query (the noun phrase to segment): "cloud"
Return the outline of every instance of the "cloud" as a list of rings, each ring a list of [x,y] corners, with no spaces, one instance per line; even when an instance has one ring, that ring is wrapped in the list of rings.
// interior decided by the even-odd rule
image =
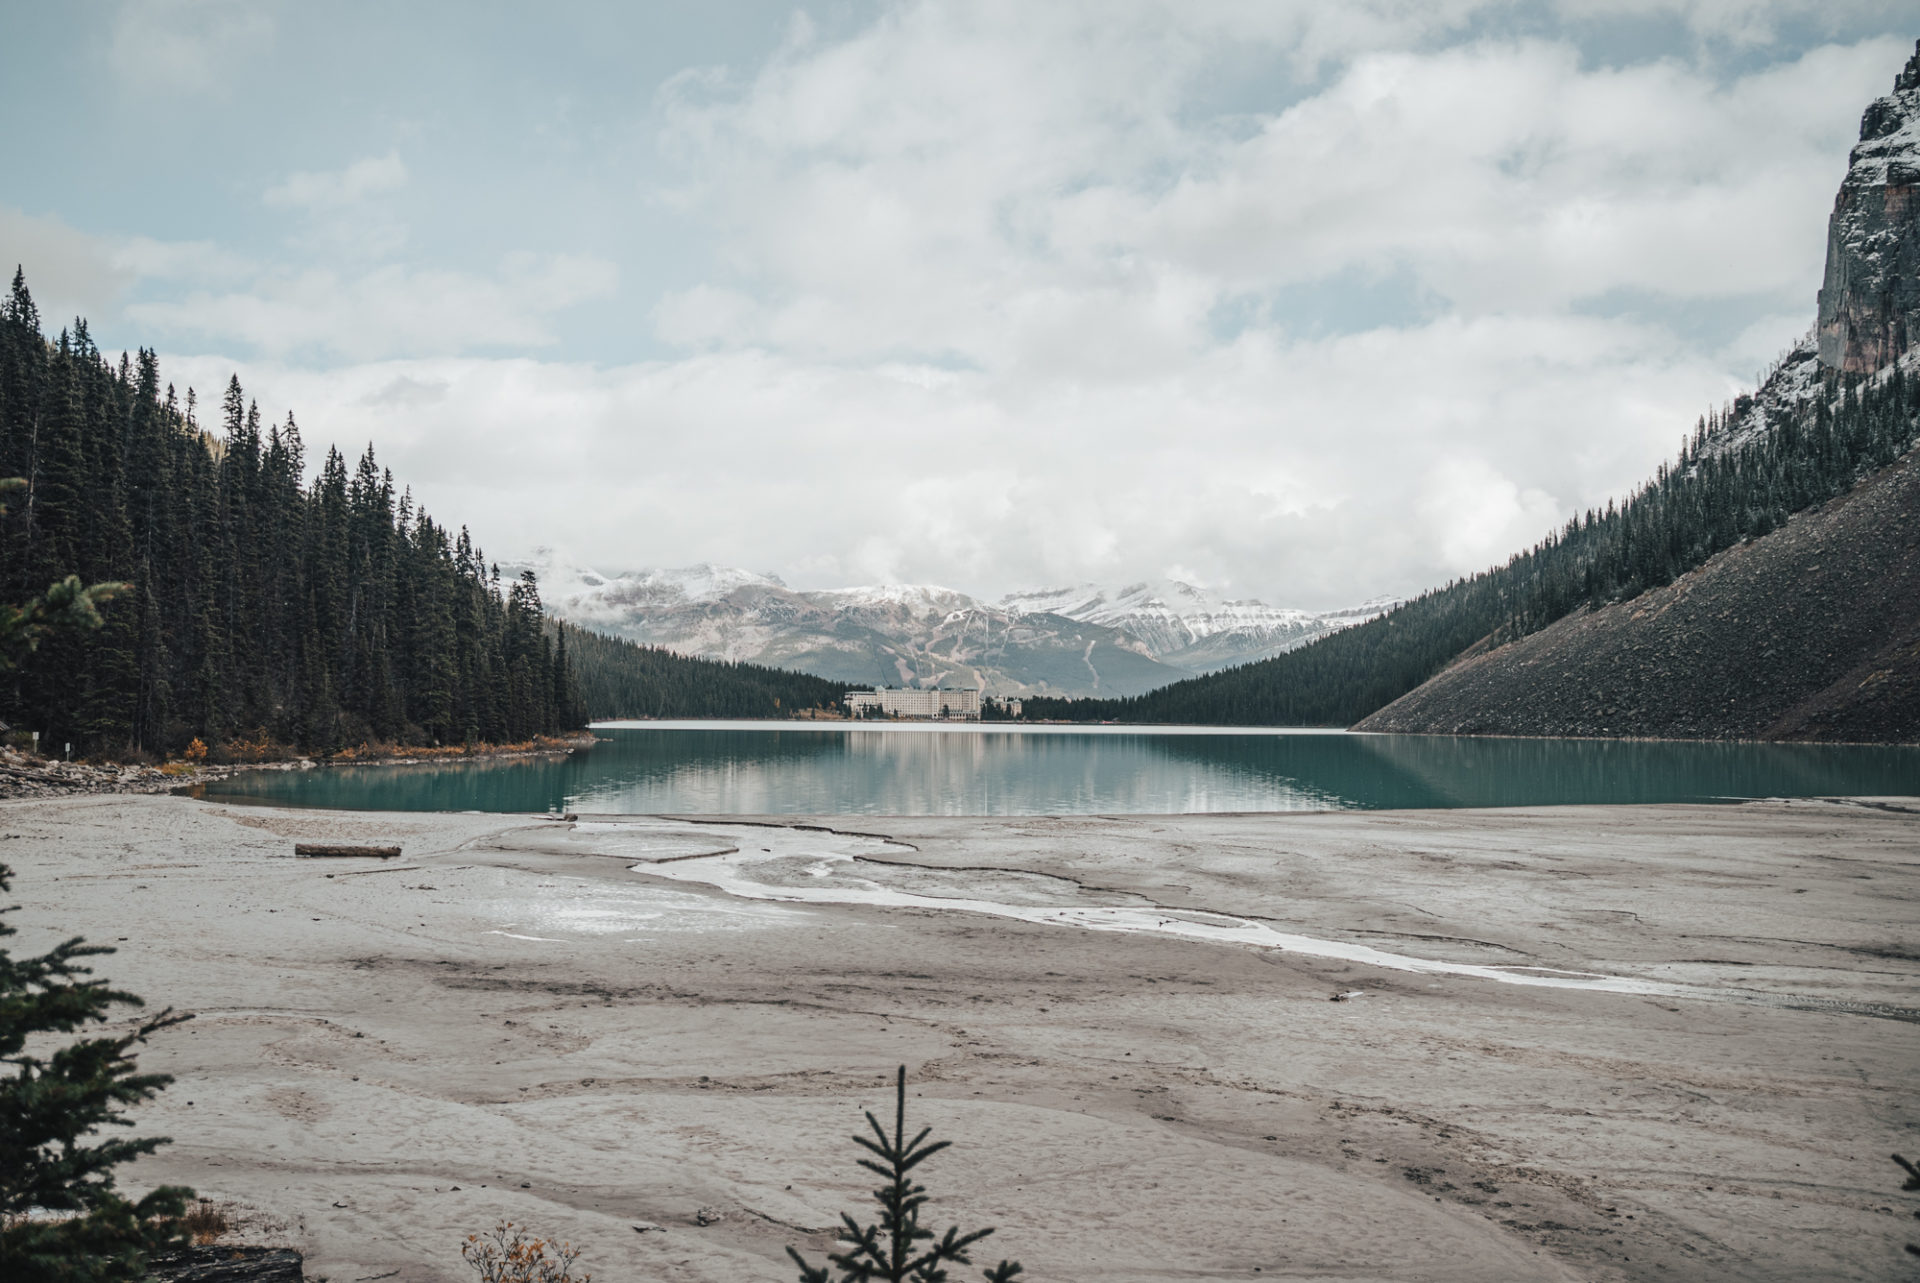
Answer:
[[[491,273],[416,268],[390,263],[350,270],[335,267],[283,268],[244,257],[211,243],[91,235],[53,217],[31,215],[0,204],[0,260],[22,266],[46,324],[56,328],[72,315],[88,315],[98,336],[107,322],[130,321],[141,343],[210,344],[257,351],[267,357],[357,361],[494,348],[544,348],[556,342],[553,318],[572,306],[614,293],[620,272],[610,260],[584,255],[517,252],[504,255]]]
[[[74,314],[97,317],[113,308],[137,276],[127,263],[117,260],[108,245],[54,217],[34,215],[0,204],[0,268],[10,281],[13,268],[20,267],[46,324],[57,327]]]
[[[1555,309],[1610,290],[1633,288],[1684,299],[1772,293],[1804,284],[1805,263],[1817,249],[1858,106],[1888,60],[1881,43],[1818,52],[1726,85],[1672,61],[1619,69],[1582,69],[1577,51],[1563,43],[1527,42],[1515,45],[1476,45],[1437,53],[1365,55],[1323,93],[1267,120],[1257,134],[1218,149],[1164,193],[1110,187],[1090,190],[1068,207],[1066,238],[1097,244],[1137,244],[1157,258],[1241,287],[1291,285],[1348,270],[1409,272],[1418,286],[1472,310]]]
[[[1200,33],[1162,47],[1119,24],[993,23],[927,4],[892,15],[855,39],[824,48],[800,39],[731,97],[698,80],[670,92],[669,147],[697,177],[678,197],[722,236],[735,281],[709,281],[665,302],[655,318],[660,335],[704,347],[736,339],[839,361],[939,354],[996,369],[1018,364],[1080,378],[1184,359],[1206,346],[1220,306],[1249,298],[1271,324],[1313,325],[1314,315],[1287,312],[1287,290],[1340,279],[1401,280],[1417,312],[1376,311],[1372,324],[1404,324],[1439,304],[1477,313],[1558,311],[1624,288],[1681,300],[1739,296],[1781,304],[1804,291],[1861,101],[1877,90],[1898,50],[1887,40],[1827,48],[1729,81],[1672,59],[1618,68],[1586,66],[1574,45],[1546,39],[1360,53],[1315,93],[1269,113],[1194,120],[1183,109],[1218,54]]]
[[[369,438],[438,515],[467,522],[501,556],[543,544],[574,548],[604,568],[711,561],[772,569],[805,586],[905,577],[985,592],[1090,578],[1132,580],[1170,565],[1230,592],[1319,607],[1420,588],[1481,567],[1645,478],[1707,404],[1724,399],[1810,320],[1826,215],[1861,108],[1906,57],[1905,41],[1870,36],[1886,5],[1694,0],[1541,3],[1068,0],[1041,6],[904,0],[833,36],[797,17],[777,51],[754,66],[692,69],[670,80],[652,104],[665,176],[619,172],[618,194],[547,210],[548,243],[466,257],[427,219],[469,217],[412,182],[399,153],[352,142],[346,167],[286,174],[249,210],[284,232],[271,261],[239,261],[213,246],[119,240],[96,255],[132,320],[167,348],[170,378],[216,389],[234,368],[274,417],[294,409],[310,439],[357,452]],[[602,365],[568,358],[566,311],[595,299]],[[622,340],[664,344],[660,360],[620,355]],[[1827,43],[1780,44],[1780,31],[1831,30]],[[682,219],[680,240],[653,241],[660,215]]]
[[[258,270],[248,260],[209,241],[163,241],[142,235],[104,241],[101,250],[119,269],[145,281],[189,281],[203,287],[210,283],[221,284],[243,280]]]
[[[1697,38],[1745,50],[1776,42],[1783,26],[1798,25],[1833,33],[1863,21],[1899,21],[1901,9],[1882,0],[1558,0],[1554,6],[1561,17],[1576,21],[1617,23],[1629,19],[1675,19]]]
[[[264,193],[263,202],[271,207],[311,210],[331,210],[356,203],[371,195],[397,190],[407,182],[407,171],[396,150],[385,155],[360,159],[338,171],[296,172]]]
[[[276,5],[265,0],[124,0],[112,19],[108,55],[111,68],[130,88],[224,96],[232,89],[231,68],[263,54],[272,45]]]
[[[664,295],[653,309],[654,332],[665,341],[681,347],[704,347],[721,344],[739,345],[760,341],[763,331],[758,303],[750,296],[740,291],[704,284]]]
[[[551,315],[579,302],[613,292],[619,271],[610,261],[577,255],[509,255],[495,275],[411,268],[391,264],[350,275],[326,268],[262,272],[238,290],[193,292],[179,299],[133,303],[126,308],[127,319],[171,339],[249,346],[272,358],[292,355],[361,361],[393,356],[460,352],[475,348],[527,348],[554,344]]]
[[[1634,483],[1727,381],[1714,361],[1676,356],[1659,328],[1603,319],[1446,318],[1416,329],[1284,342],[1259,335],[1202,357],[1193,368],[1148,372],[1130,383],[1029,385],[984,371],[830,365],[765,351],[732,351],[604,368],[515,358],[382,361],[322,372],[269,363],[166,358],[170,378],[217,388],[234,368],[273,418],[294,409],[315,451],[327,440],[355,452],[370,439],[435,514],[465,522],[499,556],[546,543],[575,549],[600,569],[709,561],[771,569],[806,587],[895,578],[936,582],[988,594],[1040,583],[1132,578],[1175,563],[1233,593],[1322,607],[1421,588],[1482,566]]]
[[[1426,475],[1415,512],[1438,542],[1440,562],[1462,574],[1477,571],[1538,540],[1542,534],[1562,522],[1566,514],[1550,495],[1534,487],[1526,490],[1482,458],[1447,458],[1439,460]]]

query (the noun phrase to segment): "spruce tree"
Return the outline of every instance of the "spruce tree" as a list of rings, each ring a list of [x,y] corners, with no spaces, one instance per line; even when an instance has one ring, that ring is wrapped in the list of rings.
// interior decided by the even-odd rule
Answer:
[[[858,1160],[860,1165],[886,1182],[872,1193],[881,1210],[879,1221],[864,1225],[844,1212],[838,1237],[848,1250],[828,1255],[828,1263],[842,1272],[836,1277],[828,1267],[812,1267],[792,1246],[786,1250],[800,1270],[800,1283],[867,1283],[872,1279],[893,1283],[943,1283],[949,1276],[943,1265],[971,1263],[968,1248],[995,1232],[991,1227],[962,1234],[957,1227],[949,1227],[943,1237],[920,1225],[921,1212],[928,1200],[926,1188],[913,1179],[912,1171],[953,1142],[928,1140],[930,1129],[923,1129],[909,1141],[904,1132],[905,1066],[898,1068],[896,1082],[896,1112],[891,1135],[870,1111],[865,1115],[874,1136],[856,1135],[851,1139],[873,1157]],[[1006,1283],[1022,1273],[1020,1264],[1003,1260],[983,1273],[987,1283]]]
[[[46,1038],[71,1035],[101,1021],[117,1006],[141,1007],[141,999],[92,979],[80,959],[115,952],[75,937],[38,956],[16,960],[0,948],[0,1063],[13,1071],[0,1079],[0,1277],[11,1283],[112,1283],[143,1278],[147,1255],[185,1242],[178,1220],[192,1191],[165,1185],[132,1202],[115,1189],[114,1169],[169,1142],[161,1137],[92,1140],[105,1127],[128,1126],[125,1108],[151,1098],[171,1080],[165,1075],[136,1073],[132,1049],[155,1033],[189,1018],[165,1011],[116,1036],[80,1038],[43,1053]],[[10,890],[11,870],[0,864],[0,895]],[[0,921],[0,939],[16,932]]]

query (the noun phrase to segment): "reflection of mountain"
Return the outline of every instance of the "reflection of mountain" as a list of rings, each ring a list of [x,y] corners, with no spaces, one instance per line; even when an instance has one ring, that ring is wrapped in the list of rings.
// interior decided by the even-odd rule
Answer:
[[[975,686],[1004,695],[1130,695],[1162,686],[1193,674],[1276,654],[1378,613],[1389,602],[1319,614],[1214,598],[1188,585],[1170,582],[1108,590],[1093,586],[1011,595],[996,605],[950,589],[917,584],[798,592],[771,576],[709,565],[608,575],[563,564],[544,551],[535,563],[548,608],[573,624],[688,655],[787,668],[855,684]]]
[[[1898,789],[1920,765],[1920,751],[1858,747],[1839,750],[1789,744],[1653,742],[1400,735],[1315,736],[1169,737],[1157,741],[1162,750],[1214,770],[1249,771],[1283,779],[1299,791],[1342,799],[1342,804],[1374,808],[1498,807],[1749,798],[1759,796],[1833,796],[1867,788]]]
[[[731,758],[716,744],[713,752],[648,749],[643,760],[673,762],[664,773],[629,769],[610,755],[613,770],[604,784],[576,789],[579,810],[644,812],[722,810],[740,814],[987,815],[1184,812],[1321,808],[1338,803],[1292,789],[1284,781],[1252,774],[1227,775],[1167,756],[1148,737],[1125,735],[1090,737],[1022,734],[987,730],[963,734],[921,734],[870,730],[779,732],[783,741],[799,734],[834,741],[835,750],[814,756],[781,748],[760,755],[752,751],[759,732],[744,732],[741,757]],[[710,732],[632,732],[690,748]]]
[[[208,795],[352,809],[529,812],[557,810],[627,814],[1016,815],[1261,811],[1693,801],[1724,797],[1880,795],[1908,792],[1920,768],[1920,749],[1897,747],[1468,738],[1422,736],[1103,733],[925,732],[847,728],[608,730],[608,742],[563,759],[249,773],[209,786]]]

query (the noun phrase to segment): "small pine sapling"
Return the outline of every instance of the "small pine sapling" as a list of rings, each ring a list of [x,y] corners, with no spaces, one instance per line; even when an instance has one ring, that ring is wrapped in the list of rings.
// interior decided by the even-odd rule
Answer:
[[[862,1226],[851,1214],[843,1213],[838,1238],[848,1249],[828,1256],[829,1265],[842,1271],[836,1278],[829,1267],[812,1267],[791,1245],[786,1250],[800,1270],[800,1283],[944,1283],[949,1277],[944,1264],[971,1264],[968,1248],[995,1232],[991,1227],[964,1234],[951,1226],[941,1238],[920,1224],[921,1211],[928,1200],[925,1188],[912,1179],[911,1171],[953,1142],[929,1142],[930,1127],[909,1140],[904,1135],[905,1066],[899,1067],[896,1082],[896,1118],[891,1136],[870,1111],[865,1114],[874,1136],[855,1135],[852,1139],[874,1157],[859,1159],[860,1166],[882,1177],[887,1183],[872,1193],[882,1210],[879,1222]],[[1004,1261],[984,1272],[987,1283],[1007,1283],[1023,1273],[1019,1263]]]

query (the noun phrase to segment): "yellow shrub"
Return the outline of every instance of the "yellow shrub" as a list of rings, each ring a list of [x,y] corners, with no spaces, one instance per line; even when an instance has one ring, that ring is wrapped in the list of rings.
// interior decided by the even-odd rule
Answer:
[[[469,1234],[461,1248],[462,1256],[479,1277],[481,1283],[590,1283],[591,1274],[572,1275],[572,1266],[581,1252],[569,1243],[531,1237],[524,1229],[509,1222],[502,1222],[486,1234]]]

